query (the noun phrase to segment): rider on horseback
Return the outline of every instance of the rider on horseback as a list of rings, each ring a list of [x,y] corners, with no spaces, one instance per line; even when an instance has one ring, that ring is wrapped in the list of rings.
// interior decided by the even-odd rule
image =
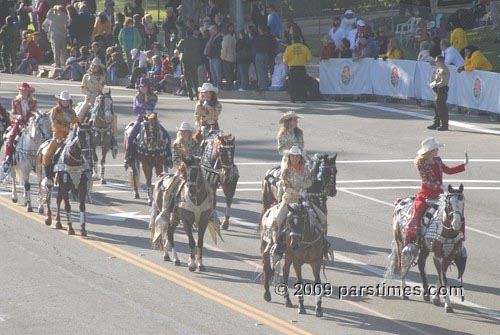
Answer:
[[[133,157],[134,142],[140,131],[142,123],[147,115],[154,113],[154,109],[158,99],[157,95],[153,91],[152,86],[149,79],[145,78],[141,78],[137,87],[138,91],[134,99],[133,109],[137,117],[133,127],[128,137],[127,143],[125,163],[125,170],[132,164],[134,158]],[[171,141],[167,131],[161,124],[160,127],[163,137],[166,142],[166,159],[165,166],[171,166],[172,164],[171,160],[170,145]]]
[[[464,171],[469,159],[466,151],[464,163],[451,167],[446,166],[438,155],[438,148],[445,146],[439,143],[433,138],[426,138],[422,143],[414,163],[421,178],[421,188],[415,199],[412,213],[409,219],[409,222],[405,232],[403,253],[416,253],[417,248],[415,243],[419,233],[420,222],[427,208],[427,199],[437,198],[440,194],[444,193],[442,188],[443,184],[443,172],[447,174],[455,174]]]
[[[85,100],[77,112],[78,119],[81,123],[89,121],[90,117],[87,113],[92,105],[93,107],[97,96],[103,93],[106,77],[106,71],[104,66],[101,62],[99,58],[95,57],[92,61],[88,72],[83,77],[81,84],[81,89],[85,96]],[[115,114],[113,114],[112,125],[112,130],[113,134],[111,142],[112,144],[112,154],[115,159],[117,152],[117,145],[116,138],[118,130],[117,127],[117,118]]]
[[[312,184],[312,179],[311,174],[305,163],[302,150],[298,146],[294,146],[289,150],[284,150],[285,163],[285,167],[281,174],[281,180],[284,188],[284,192],[281,203],[280,202],[278,212],[272,226],[273,240],[277,243],[273,254],[281,257],[284,251],[284,226],[289,210],[288,205],[299,200],[302,196],[301,193],[309,188]]]
[[[177,194],[180,185],[185,179],[185,165],[184,160],[188,160],[194,156],[200,156],[200,144],[192,137],[195,130],[188,122],[182,122],[179,128],[178,127],[177,137],[173,145],[173,162],[176,172],[171,180],[170,184],[165,191],[163,197],[164,208],[168,211],[164,217],[168,220],[173,221],[173,218],[171,218],[173,206],[170,205],[173,196]]]
[[[56,96],[59,100],[57,105],[50,112],[50,117],[52,121],[52,125],[53,137],[48,146],[46,152],[43,157],[43,164],[45,171],[45,178],[43,183],[48,186],[53,185],[52,168],[52,162],[54,154],[58,147],[59,143],[65,139],[69,132],[71,125],[76,124],[79,126],[80,124],[75,112],[72,107],[72,100],[69,91],[63,90],[60,94]]]
[[[12,127],[7,140],[5,151],[5,156],[3,164],[3,175],[6,176],[11,168],[13,161],[12,153],[15,139],[22,129],[27,125],[29,120],[33,115],[36,110],[37,105],[37,101],[33,95],[35,90],[28,83],[24,82],[18,88],[20,93],[12,101]]]
[[[284,155],[285,150],[290,150],[294,146],[298,146],[302,150],[304,150],[304,139],[303,132],[298,126],[298,119],[303,117],[292,111],[289,111],[280,118],[279,123],[284,125],[280,129],[277,136],[278,140],[278,151],[280,155]]]
[[[197,130],[195,137],[196,140],[201,143],[207,136],[210,130],[219,130],[218,119],[222,109],[222,106],[217,98],[218,88],[213,86],[211,83],[205,83],[197,90],[201,93],[196,104],[194,115],[195,117],[195,123]]]

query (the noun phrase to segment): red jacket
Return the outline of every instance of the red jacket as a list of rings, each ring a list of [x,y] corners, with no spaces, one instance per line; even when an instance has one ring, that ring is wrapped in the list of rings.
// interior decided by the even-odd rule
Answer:
[[[421,178],[421,188],[419,194],[424,196],[427,198],[434,198],[438,196],[443,193],[441,186],[443,182],[443,172],[447,174],[455,174],[461,172],[465,170],[465,164],[460,164],[453,167],[449,167],[445,165],[440,157],[436,157],[432,160],[434,160],[435,164],[431,164],[425,159],[421,159],[417,162],[416,167]]]
[[[27,60],[28,59],[35,59],[39,62],[42,62],[44,57],[43,54],[43,53],[39,46],[32,40],[28,43],[26,55]]]
[[[330,43],[323,47],[320,57],[322,61],[327,59],[334,58],[335,56],[335,52],[336,48],[334,43]]]
[[[32,117],[34,111],[36,111],[37,103],[37,101],[33,99],[29,100],[28,105],[28,110],[23,113],[21,99],[13,99],[12,102],[12,118],[14,122],[19,122],[26,125],[30,117]]]
[[[48,1],[44,0],[42,0],[38,5],[36,9],[38,15],[37,20],[40,26],[45,21],[47,14],[50,8]]]

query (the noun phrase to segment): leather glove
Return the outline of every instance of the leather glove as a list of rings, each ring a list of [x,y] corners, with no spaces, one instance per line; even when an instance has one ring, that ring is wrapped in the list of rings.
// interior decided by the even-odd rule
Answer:
[[[467,151],[464,152],[465,158],[464,163],[465,167],[469,162],[469,159]]]

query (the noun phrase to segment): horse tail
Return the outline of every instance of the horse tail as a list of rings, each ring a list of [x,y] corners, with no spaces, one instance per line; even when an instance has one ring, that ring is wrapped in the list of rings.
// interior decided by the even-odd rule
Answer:
[[[384,276],[385,279],[393,279],[395,274],[400,273],[401,269],[401,256],[400,247],[401,237],[401,233],[399,229],[399,224],[396,214],[393,219],[393,239],[391,243],[391,253],[388,257],[388,262]]]

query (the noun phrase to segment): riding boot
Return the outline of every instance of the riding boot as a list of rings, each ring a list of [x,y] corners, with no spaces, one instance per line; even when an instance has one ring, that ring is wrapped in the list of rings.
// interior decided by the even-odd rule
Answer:
[[[45,178],[43,182],[41,182],[45,184],[45,186],[52,186],[53,184],[52,168],[52,164],[50,164],[44,168],[45,170]]]
[[[273,254],[281,258],[282,257],[284,252],[285,238],[285,231],[283,230],[281,230],[278,236],[278,238],[276,242],[276,247],[274,248],[274,252]]]
[[[127,147],[125,159],[124,164],[125,171],[126,170],[132,165],[133,161],[132,153],[132,149],[131,147]]]

